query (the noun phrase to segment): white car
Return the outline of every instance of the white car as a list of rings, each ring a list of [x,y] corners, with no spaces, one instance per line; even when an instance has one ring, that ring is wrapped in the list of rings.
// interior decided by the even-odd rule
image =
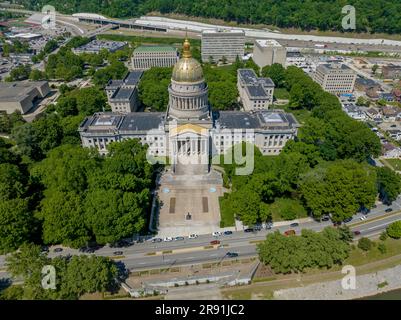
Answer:
[[[194,239],[198,237],[198,235],[196,234],[190,234],[188,238],[190,239]]]
[[[212,233],[213,238],[214,237],[218,237],[222,235],[222,233],[218,231],[216,231]]]
[[[165,237],[164,240],[164,242],[168,242],[173,241],[173,238],[171,237]]]
[[[360,220],[366,220],[368,218],[365,216],[361,216]]]

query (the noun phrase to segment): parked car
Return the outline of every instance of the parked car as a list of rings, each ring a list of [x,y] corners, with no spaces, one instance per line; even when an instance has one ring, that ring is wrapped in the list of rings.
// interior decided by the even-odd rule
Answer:
[[[115,255],[123,255],[123,251],[116,251],[112,253]]]
[[[238,253],[231,252],[227,252],[227,254],[226,255],[230,258],[238,257]]]
[[[218,240],[214,240],[209,243],[212,245],[219,245],[220,243],[220,241]]]
[[[385,210],[386,213],[391,212],[394,210],[391,208],[389,208]]]
[[[273,223],[272,222],[267,222],[269,223],[266,223],[265,227],[268,231],[269,230],[273,227]]]
[[[248,228],[243,231],[247,233],[254,232],[254,229],[252,228]]]
[[[222,235],[222,233],[218,231],[216,231],[212,233],[213,238],[214,237],[218,237]]]
[[[166,237],[165,236],[164,241],[167,242],[173,241],[173,238],[171,237]]]
[[[198,237],[198,235],[196,234],[190,234],[188,238],[190,239],[194,239]]]
[[[330,217],[326,216],[322,218],[322,219],[320,220],[325,222],[330,220]]]
[[[53,251],[57,253],[64,251],[63,250],[63,248],[55,248]]]
[[[178,236],[174,238],[174,241],[180,241],[184,240],[184,237],[180,236]]]
[[[49,250],[48,246],[42,246],[41,248],[41,252],[44,252],[42,253],[47,252],[45,253],[49,252]]]
[[[231,235],[234,233],[231,231],[224,231],[224,233],[222,234],[227,235]]]
[[[154,238],[150,240],[152,241],[150,242],[155,243],[161,242],[164,240],[160,238]]]
[[[92,247],[83,247],[79,249],[80,252],[89,253],[94,253],[95,251],[96,250]]]
[[[354,235],[360,235],[362,233],[359,231],[354,231]]]
[[[254,226],[253,229],[255,231],[261,231],[262,230],[262,226],[258,225],[256,226]]]
[[[342,221],[345,223],[348,223],[352,221],[353,219],[354,218],[350,217]]]
[[[362,220],[362,221],[367,219],[366,216],[361,216],[360,220]]]
[[[299,225],[299,223],[292,223],[291,222],[290,227],[298,227]]]
[[[286,236],[294,235],[297,233],[293,230],[288,230],[284,232],[285,237]]]

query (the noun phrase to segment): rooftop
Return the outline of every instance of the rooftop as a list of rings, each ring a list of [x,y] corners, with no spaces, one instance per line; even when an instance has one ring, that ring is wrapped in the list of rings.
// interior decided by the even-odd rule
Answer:
[[[0,82],[0,101],[21,101],[27,97],[31,92],[33,90],[47,83],[46,81],[39,81],[37,82]]]
[[[303,55],[298,51],[287,51],[286,56],[287,58],[294,57],[303,57]]]
[[[111,98],[111,100],[129,100],[133,93],[135,92],[136,88],[130,88],[122,87],[118,89]]]
[[[326,63],[318,66],[317,68],[324,69],[325,71],[342,70],[347,71],[354,72],[353,70],[346,65],[342,63]]]
[[[214,113],[217,124],[219,124],[221,128],[236,129],[256,129],[287,130],[292,129],[298,126],[298,123],[292,115],[284,112],[281,110],[260,110],[252,112],[224,111],[218,111]]]
[[[207,29],[202,31],[202,34],[240,34],[245,36],[245,32],[242,30],[225,29],[221,28],[216,28],[218,29]]]
[[[171,46],[160,46],[152,45],[149,45],[145,46],[141,46],[137,47],[134,51],[134,53],[139,53],[156,52],[177,52],[177,49]]]
[[[275,40],[269,39],[257,39],[259,40],[255,40],[255,41],[259,46],[264,48],[271,47],[282,47],[280,43]]]
[[[165,113],[153,112],[148,112],[130,113],[126,115],[122,115],[110,112],[105,113],[97,113],[92,116],[86,118],[81,124],[79,128],[80,131],[86,131],[107,132],[116,130],[127,131],[146,131],[154,129],[158,129],[160,125],[163,125],[164,121]]]
[[[139,84],[141,77],[142,79],[143,71],[138,70],[140,71],[135,71],[129,72],[125,79],[124,78],[124,83],[127,85],[138,85],[138,82]]]
[[[92,41],[84,45],[74,49],[76,51],[84,52],[87,51],[99,51],[103,49],[105,49],[111,51],[116,51],[120,49],[126,45],[126,43],[125,42],[115,41],[114,41],[92,40]]]

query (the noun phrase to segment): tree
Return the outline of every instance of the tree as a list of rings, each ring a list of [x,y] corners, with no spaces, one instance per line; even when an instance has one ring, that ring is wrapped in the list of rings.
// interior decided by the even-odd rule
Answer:
[[[28,65],[22,65],[12,69],[7,80],[8,81],[20,81],[28,79],[30,75],[31,71],[31,67]]]
[[[387,227],[387,232],[388,236],[392,238],[397,239],[401,238],[401,221],[397,221],[392,223]]]
[[[25,193],[26,189],[25,182],[25,178],[19,169],[17,165],[9,164],[10,163],[0,164],[0,200],[7,200],[15,198],[19,198]]]
[[[34,69],[30,72],[29,78],[30,80],[35,81],[45,80],[46,78],[46,74],[40,70]]]
[[[288,273],[292,271],[301,272],[307,268],[320,268],[324,267],[329,268],[336,264],[341,264],[348,256],[350,248],[349,243],[342,241],[338,230],[331,228],[325,228],[320,234],[310,230],[302,230],[301,236],[286,237],[277,231],[267,236],[265,241],[257,245],[257,249],[260,261],[269,266],[277,273]]]
[[[366,165],[362,165],[350,160],[344,160],[321,166],[309,171],[302,179],[300,186],[300,191],[303,196],[307,206],[315,217],[319,218],[323,215],[331,214],[334,221],[342,221],[356,213],[360,207],[364,207],[368,208],[374,204],[376,193],[376,188],[375,184],[376,176],[375,172]]]
[[[378,249],[381,254],[385,254],[387,252],[387,248],[385,244],[383,243],[379,243],[378,248]]]
[[[13,278],[23,278],[24,286],[23,299],[42,299],[46,297],[46,292],[41,285],[42,281],[42,276],[41,272],[43,267],[48,264],[50,260],[41,250],[40,246],[32,244],[24,244],[16,251],[6,258],[7,271],[10,273]]]
[[[368,238],[362,237],[358,242],[358,248],[359,248],[364,251],[368,251],[371,250],[372,246],[373,246],[373,242]]]
[[[145,71],[143,76],[139,85],[139,97],[143,105],[151,108],[157,111],[165,111],[168,103],[168,87],[172,74],[172,68],[164,68],[158,67]]]
[[[275,63],[274,64],[267,66],[263,67],[261,72],[263,77],[270,77],[274,83],[276,87],[276,88],[280,88],[284,86],[285,78],[285,69],[281,64]]]
[[[386,167],[378,167],[377,170],[377,182],[379,193],[381,200],[386,203],[390,203],[396,199],[401,192],[401,178],[399,174],[390,169]]]
[[[91,228],[97,243],[102,244],[113,243],[123,238],[129,237],[141,231],[145,225],[145,210],[150,198],[149,190],[144,190],[140,193],[126,192],[110,189],[108,190],[98,189],[96,190],[90,190],[86,198],[85,213],[86,225]]]
[[[42,153],[39,144],[38,138],[32,123],[27,123],[12,129],[11,135],[15,142],[17,146],[17,152],[22,155],[32,159],[37,160],[42,158]]]
[[[16,198],[17,199],[5,200],[0,201],[0,251],[2,254],[10,252],[18,248],[19,246],[28,241],[32,232],[33,218],[28,208],[28,204],[27,200]]]
[[[41,203],[41,209],[37,216],[42,219],[43,237],[44,243],[49,244],[62,244],[70,247],[77,248],[85,246],[90,239],[89,232],[85,225],[83,203],[82,196],[73,192],[63,192],[51,189],[46,191],[46,196]]]
[[[372,67],[372,73],[375,74],[376,74],[376,72],[379,66],[376,64],[375,63]]]
[[[61,298],[71,298],[76,299],[85,293],[104,292],[113,289],[116,285],[116,281],[118,274],[117,266],[109,259],[105,257],[88,256],[83,255],[79,256],[73,256],[70,261],[69,261],[65,270],[61,275],[59,290]]]

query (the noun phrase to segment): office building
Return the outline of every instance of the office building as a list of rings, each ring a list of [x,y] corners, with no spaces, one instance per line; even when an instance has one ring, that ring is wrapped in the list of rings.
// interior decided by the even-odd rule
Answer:
[[[269,78],[259,78],[256,74],[253,69],[238,69],[237,74],[237,86],[239,93],[241,101],[243,105],[245,111],[250,111],[258,109],[267,109],[273,102],[274,85],[273,81]]]
[[[322,64],[317,67],[313,77],[314,80],[321,85],[324,90],[331,93],[336,94],[350,93],[353,92],[355,83],[357,76],[355,72],[350,68],[344,64],[338,63],[329,63],[327,64]]]
[[[253,59],[256,64],[261,68],[276,63],[281,64],[284,68],[286,65],[286,48],[281,45],[275,40],[268,40],[262,39],[264,40],[255,40],[253,52]]]
[[[214,29],[206,30],[202,31],[201,46],[201,56],[203,62],[209,62],[211,61],[216,63],[220,61],[226,60],[228,62],[234,62],[238,56],[240,60],[244,56],[245,36],[245,32],[238,30]]]
[[[122,113],[126,113],[133,112],[137,111],[139,107],[138,88],[139,83],[141,78],[143,74],[143,71],[138,70],[130,72],[123,80],[110,80],[105,89],[108,100],[113,112]]]
[[[179,55],[177,49],[171,46],[139,46],[134,50],[132,58],[132,69],[140,69],[144,70],[149,69],[152,67],[171,67],[175,65],[179,59]]]
[[[148,152],[149,156],[168,156],[172,164],[172,171],[176,174],[204,174],[209,172],[210,168],[209,160],[211,156],[224,154],[230,148],[245,141],[254,144],[266,155],[278,155],[287,142],[296,136],[299,125],[294,117],[281,110],[273,110],[259,109],[248,112],[234,111],[212,111],[208,102],[208,88],[205,82],[201,65],[191,57],[189,41],[185,40],[183,56],[174,67],[169,92],[169,103],[166,112],[141,112],[122,114],[113,112],[109,113],[98,113],[86,118],[79,127],[83,147],[95,147],[103,154],[107,153],[107,145],[112,142],[128,139],[137,138],[141,143],[149,146]],[[273,85],[267,80],[259,79],[259,86],[269,88]]]
[[[4,111],[9,114],[15,112],[13,111],[18,111],[24,114],[34,107],[35,104],[40,100],[44,98],[49,94],[50,90],[49,86],[47,81],[30,82],[26,81],[19,82],[0,82],[0,111]]]

